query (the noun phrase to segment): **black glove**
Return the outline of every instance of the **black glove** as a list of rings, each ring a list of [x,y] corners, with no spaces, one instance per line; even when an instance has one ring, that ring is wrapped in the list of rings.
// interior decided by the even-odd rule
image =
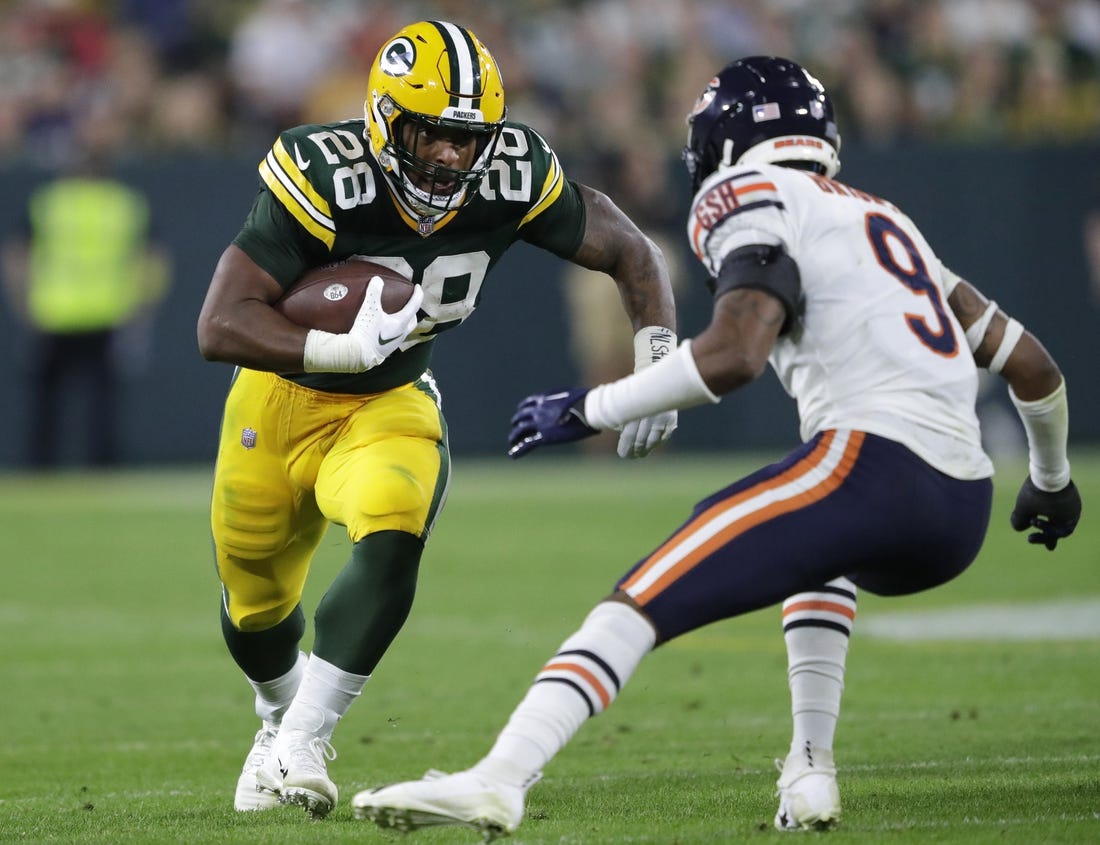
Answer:
[[[1038,530],[1028,536],[1028,543],[1045,545],[1048,550],[1053,550],[1059,540],[1072,534],[1079,520],[1082,505],[1079,493],[1072,480],[1061,491],[1047,492],[1038,489],[1029,476],[1022,485],[1017,497],[1015,507],[1010,517],[1012,527],[1017,531],[1023,531],[1030,527]]]

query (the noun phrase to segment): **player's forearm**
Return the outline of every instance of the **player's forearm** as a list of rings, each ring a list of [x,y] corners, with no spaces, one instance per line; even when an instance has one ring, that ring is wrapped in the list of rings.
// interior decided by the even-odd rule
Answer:
[[[218,310],[201,316],[198,326],[198,344],[201,353],[206,360],[233,364],[251,369],[276,372],[302,372],[307,330],[288,321],[263,302],[242,303],[232,309]]]
[[[691,349],[691,341],[685,341],[681,346],[658,362],[627,377],[593,388],[586,396],[583,411],[586,421],[591,427],[602,430],[620,428],[628,422],[672,410],[719,402],[719,398],[706,385],[695,364]]]
[[[613,269],[612,274],[619,289],[624,308],[635,332],[647,326],[661,326],[676,332],[676,310],[666,263],[660,250],[653,241],[639,232],[639,240],[633,249],[629,250]]]
[[[1023,400],[1011,389],[1010,396],[1025,428],[1029,449],[1029,467],[1031,479],[1040,490],[1051,492],[1062,490],[1069,483],[1071,474],[1067,451],[1068,433],[1068,405],[1064,380],[1060,380],[1057,388],[1048,395],[1034,400]]]

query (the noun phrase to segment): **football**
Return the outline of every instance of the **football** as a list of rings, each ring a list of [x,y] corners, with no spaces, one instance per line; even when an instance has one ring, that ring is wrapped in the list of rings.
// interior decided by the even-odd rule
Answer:
[[[361,306],[370,280],[376,275],[382,278],[384,285],[381,300],[382,308],[388,313],[395,313],[408,301],[414,289],[413,282],[387,267],[365,260],[349,259],[311,269],[290,286],[273,307],[285,317],[300,326],[340,334],[350,330]]]

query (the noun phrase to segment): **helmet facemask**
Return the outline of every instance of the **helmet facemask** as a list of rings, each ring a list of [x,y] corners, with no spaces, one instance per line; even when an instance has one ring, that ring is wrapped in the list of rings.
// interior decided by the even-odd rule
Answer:
[[[392,183],[404,199],[417,213],[427,216],[442,214],[462,206],[474,196],[486,172],[502,127],[502,123],[491,124],[404,111],[388,96],[375,97],[373,117],[384,130],[386,141],[379,157]],[[472,142],[474,146],[473,160],[469,168],[451,168],[420,156],[418,147],[424,135],[445,137],[458,146]]]

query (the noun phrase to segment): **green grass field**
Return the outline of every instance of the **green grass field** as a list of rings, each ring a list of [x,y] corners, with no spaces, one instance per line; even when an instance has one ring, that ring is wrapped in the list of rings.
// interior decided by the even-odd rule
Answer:
[[[0,639],[4,662],[0,754],[0,842],[187,843],[477,842],[472,830],[435,831],[406,840],[352,819],[347,801],[359,788],[472,764],[487,748],[536,671],[622,571],[678,525],[694,501],[757,465],[746,455],[665,456],[642,462],[530,458],[522,462],[457,460],[450,502],[425,556],[418,599],[409,623],[334,737],[339,756],[329,767],[342,792],[340,807],[321,823],[295,809],[240,815],[231,811],[232,788],[256,726],[250,692],[221,643],[206,517],[209,471],[128,472],[108,475],[0,476]],[[1029,545],[1006,524],[1023,467],[1001,466],[992,526],[982,556],[963,577],[936,592],[891,601],[861,594],[837,749],[846,818],[828,843],[1097,843],[1100,832],[1100,453],[1077,454],[1073,471],[1085,502],[1085,519],[1077,534],[1054,554]],[[526,820],[513,840],[522,843],[726,843],[779,841],[790,836],[773,831],[775,758],[784,754],[789,737],[785,658],[777,609],[701,629],[653,653],[609,712],[587,724],[529,795]],[[316,562],[307,599],[307,616],[347,552],[346,539],[331,531]]]

